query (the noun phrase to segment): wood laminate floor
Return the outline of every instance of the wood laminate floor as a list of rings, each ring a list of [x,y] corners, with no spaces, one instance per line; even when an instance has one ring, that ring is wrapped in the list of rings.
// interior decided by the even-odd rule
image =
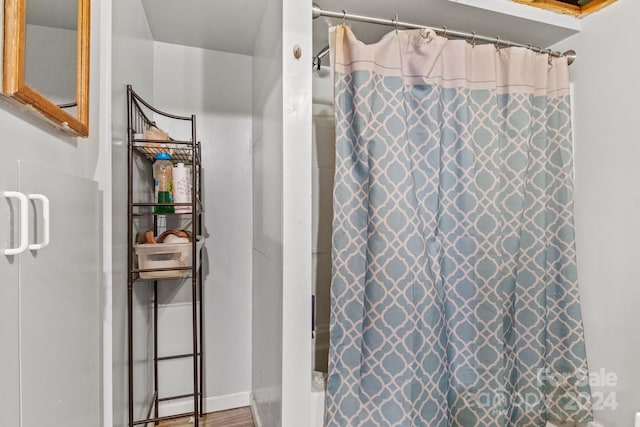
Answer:
[[[199,426],[206,427],[255,427],[250,408],[248,407],[234,409],[207,414],[200,419]],[[189,418],[183,418],[159,423],[159,427],[193,427],[194,423],[189,423]]]

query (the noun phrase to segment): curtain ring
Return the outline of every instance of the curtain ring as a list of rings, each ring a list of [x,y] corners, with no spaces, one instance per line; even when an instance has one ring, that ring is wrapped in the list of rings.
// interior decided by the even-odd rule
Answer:
[[[551,49],[547,49],[546,54],[547,52],[548,58],[548,65],[553,65],[552,63],[553,55],[553,51]]]
[[[443,37],[447,38],[448,31],[446,25],[444,25],[442,26],[443,32]]]
[[[428,42],[429,42],[433,39],[431,37],[432,33],[430,29],[424,28],[420,28],[420,36]]]
[[[476,40],[476,32],[472,31],[472,36],[471,43],[472,47],[475,47],[476,45],[475,38]]]
[[[395,27],[395,32],[397,36],[398,33],[398,15],[396,12],[394,19]]]

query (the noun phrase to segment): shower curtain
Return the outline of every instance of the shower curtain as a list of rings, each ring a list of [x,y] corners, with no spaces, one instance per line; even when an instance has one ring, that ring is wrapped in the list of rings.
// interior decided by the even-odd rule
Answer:
[[[547,420],[578,422],[591,420],[591,403],[576,274],[572,202],[572,151],[568,67],[566,59],[556,59],[521,48],[502,48],[448,40],[426,31],[396,32],[371,46],[358,41],[348,27],[343,25],[332,28],[336,115],[336,170],[334,193],[332,308],[326,423],[330,427],[383,426],[429,427],[450,426],[544,426]]]

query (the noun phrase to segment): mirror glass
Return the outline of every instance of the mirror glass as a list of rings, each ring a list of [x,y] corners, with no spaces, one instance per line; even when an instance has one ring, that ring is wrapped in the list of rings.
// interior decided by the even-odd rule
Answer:
[[[78,16],[78,7],[77,0],[26,0],[25,58],[24,79],[25,83],[71,115],[77,117],[76,98],[77,80],[76,75],[78,34],[77,30]]]
[[[4,40],[2,93],[14,101],[32,106],[26,110],[45,119],[67,133],[78,136],[88,136],[90,9],[90,0],[4,0]]]

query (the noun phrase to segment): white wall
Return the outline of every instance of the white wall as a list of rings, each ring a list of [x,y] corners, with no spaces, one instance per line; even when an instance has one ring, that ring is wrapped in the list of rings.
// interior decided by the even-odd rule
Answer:
[[[226,409],[224,401],[228,398],[229,405],[248,406],[251,383],[251,259],[252,253],[251,162],[251,78],[252,60],[250,56],[226,53],[159,42],[154,42],[154,102],[159,109],[178,115],[196,115],[198,140],[202,141],[203,183],[205,205],[204,222],[206,241],[204,252],[204,266],[205,396],[211,404],[206,407],[207,411]],[[182,303],[191,301],[191,281],[184,281],[183,286],[163,287],[159,297],[163,312],[171,316],[190,318],[190,306]],[[189,389],[191,362],[166,369],[183,373],[181,380],[160,383],[161,389],[169,384],[173,391],[166,387],[167,393],[180,394]],[[169,121],[156,117],[159,127],[178,139],[180,130]],[[189,352],[190,336],[184,330],[179,333],[186,339],[182,351]],[[174,336],[161,335],[163,341],[181,341],[174,330]],[[190,320],[185,325],[191,328]],[[244,398],[239,400],[239,392]]]
[[[637,126],[640,109],[640,83],[636,74],[640,61],[634,46],[640,15],[640,3],[635,1],[620,1],[584,19],[582,32],[555,47],[560,50],[575,49],[578,54],[577,61],[570,67],[574,89],[576,244],[589,369],[591,373],[608,372],[611,386],[602,385],[595,387],[596,420],[608,427],[633,425],[633,414],[640,409],[640,312],[638,305],[640,290],[637,267],[640,257],[638,242],[640,235],[640,171],[638,165],[640,154]],[[618,406],[613,408],[614,400],[598,402],[599,397],[613,397]],[[593,376],[592,381],[597,381],[599,376]]]
[[[283,140],[283,332],[282,427],[296,427],[308,424],[311,410],[311,384],[312,356],[310,327],[312,275],[311,270],[312,238],[311,209],[312,163],[312,110],[312,75],[309,69],[312,58],[312,36],[311,3],[297,0],[283,0]]]
[[[311,4],[294,0],[270,0],[267,5],[254,50],[253,85],[253,183],[254,238],[253,243],[253,339],[252,388],[256,416],[264,426],[299,426],[309,424],[311,379],[311,138],[311,32]],[[299,48],[302,56],[295,59],[294,48]]]
[[[127,145],[126,84],[132,84],[134,89],[149,102],[153,102],[153,42],[140,0],[112,0],[113,39],[112,44],[112,84],[111,124],[112,186],[113,190],[112,213],[113,217],[112,226],[112,260],[113,264],[112,315],[113,421],[114,426],[128,426],[127,334],[127,234]],[[135,382],[134,415],[136,419],[145,418],[152,394],[153,367],[151,363],[151,346],[148,342],[152,320],[150,307],[151,301],[151,285],[138,284],[134,289],[134,302]]]
[[[282,141],[283,135],[282,84],[282,5],[280,0],[268,0],[262,23],[254,49],[252,73],[252,108],[253,116],[252,133],[253,155],[253,226],[252,345],[252,388],[254,414],[265,427],[282,425],[282,213]]]

